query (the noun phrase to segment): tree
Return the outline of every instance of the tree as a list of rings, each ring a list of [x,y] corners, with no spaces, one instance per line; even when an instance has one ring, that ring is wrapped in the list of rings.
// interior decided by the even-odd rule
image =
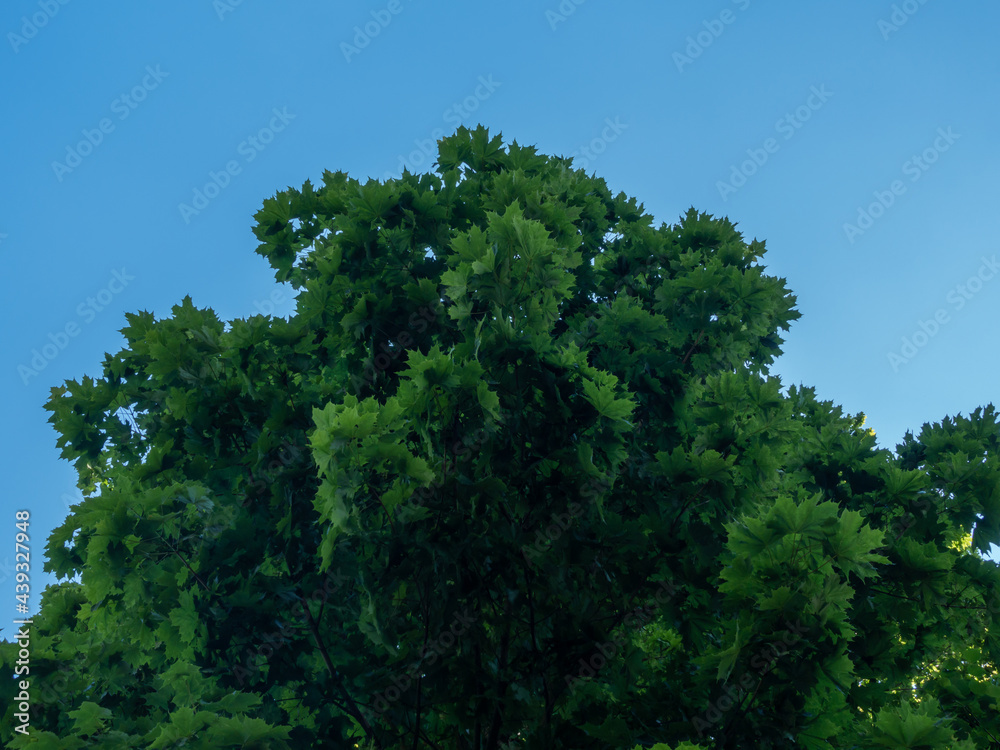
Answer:
[[[56,387],[48,404],[63,456],[75,462],[84,499],[49,540],[47,568],[68,579],[47,589],[31,635],[31,737],[19,734],[17,684],[5,684],[4,744],[14,747],[286,748],[738,748],[1000,747],[997,676],[1000,573],[980,552],[1000,540],[1000,430],[993,405],[907,434],[895,453],[879,449],[862,419],[768,373],[790,322],[799,317],[784,280],[764,275],[762,241],[746,242],[730,221],[689,210],[677,225],[655,228],[641,205],[560,159],[463,127],[439,143],[437,173],[363,184],[339,172],[267,199],[256,217],[259,252],[298,293],[296,315],[223,321],[186,299],[161,321],[145,311],[127,316],[126,349],[105,359],[103,375]],[[17,647],[3,647],[4,668],[14,667]]]

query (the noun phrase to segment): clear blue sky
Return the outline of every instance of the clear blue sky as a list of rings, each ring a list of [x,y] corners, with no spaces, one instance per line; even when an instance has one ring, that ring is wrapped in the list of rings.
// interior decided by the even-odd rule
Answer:
[[[516,1],[499,4],[409,0],[276,4],[255,0],[202,0],[180,4],[10,0],[0,13],[0,91],[6,116],[0,119],[0,255],[5,271],[3,363],[5,488],[0,515],[10,541],[0,544],[0,626],[9,637],[13,606],[13,512],[32,511],[33,612],[48,576],[40,570],[45,541],[77,494],[72,466],[60,459],[43,404],[52,386],[99,371],[104,354],[121,348],[125,312],[145,309],[164,317],[186,294],[228,319],[265,312],[276,293],[278,315],[294,310],[255,248],[251,218],[266,197],[334,169],[362,179],[429,169],[429,140],[478,122],[545,153],[568,155],[640,201],[657,220],[672,223],[690,206],[737,221],[747,237],[767,240],[769,272],[787,278],[801,311],[775,369],[786,384],[805,383],[851,412],[864,411],[882,446],[893,449],[906,430],[998,400],[1000,293],[996,207],[1000,202],[1000,74],[995,36],[1000,6],[929,1],[774,4],[751,0],[680,3]]]

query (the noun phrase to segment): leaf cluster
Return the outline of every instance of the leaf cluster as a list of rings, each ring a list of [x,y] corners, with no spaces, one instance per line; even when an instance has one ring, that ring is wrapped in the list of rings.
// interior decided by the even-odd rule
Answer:
[[[785,387],[768,370],[798,312],[783,280],[764,273],[764,242],[747,241],[730,221],[690,210],[674,226],[655,224],[640,204],[559,158],[464,127],[440,143],[435,173],[360,183],[339,172],[268,198],[255,218],[259,253],[298,294],[290,320],[259,316],[225,322],[187,298],[162,320],[145,311],[127,316],[125,348],[105,358],[102,375],[55,387],[48,405],[63,457],[74,462],[85,497],[48,541],[46,568],[65,580],[47,590],[32,635],[32,735],[15,734],[14,684],[0,687],[7,707],[0,739],[11,748],[282,748],[289,747],[460,748],[985,748],[998,746],[1000,572],[980,554],[1000,539],[1000,429],[992,406],[909,433],[895,453],[878,449],[861,415],[847,415],[807,387]],[[1,644],[3,667],[14,668],[16,648]]]

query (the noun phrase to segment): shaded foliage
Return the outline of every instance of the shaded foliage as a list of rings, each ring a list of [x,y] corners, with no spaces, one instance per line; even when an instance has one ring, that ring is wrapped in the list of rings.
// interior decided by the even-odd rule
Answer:
[[[164,320],[145,312],[128,315],[127,348],[105,359],[103,375],[55,388],[48,405],[63,457],[74,461],[85,498],[49,539],[47,569],[68,580],[47,589],[32,634],[31,735],[17,734],[16,684],[4,683],[4,746],[142,748],[741,748],[999,747],[997,660],[1000,574],[979,553],[1000,540],[1000,432],[993,406],[910,433],[894,453],[877,449],[872,432],[806,387],[785,388],[768,370],[797,311],[783,280],[763,273],[763,242],[746,242],[732,223],[690,210],[676,226],[655,226],[640,204],[559,159],[464,128],[440,142],[436,173],[361,184],[340,172],[275,195],[256,214],[259,252],[298,293],[295,315],[224,321],[186,299]],[[15,648],[1,645],[4,669],[14,668]]]

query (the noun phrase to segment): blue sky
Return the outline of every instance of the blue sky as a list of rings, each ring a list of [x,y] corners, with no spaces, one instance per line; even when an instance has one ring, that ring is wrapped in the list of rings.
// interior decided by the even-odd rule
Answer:
[[[40,570],[45,540],[79,496],[71,466],[60,459],[43,404],[52,386],[99,371],[104,354],[121,348],[125,312],[149,310],[162,317],[186,295],[226,319],[295,309],[291,294],[276,284],[251,232],[253,213],[275,192],[339,169],[361,179],[430,169],[434,139],[478,122],[545,153],[566,155],[640,201],[657,220],[672,223],[689,207],[732,218],[749,238],[766,239],[768,272],[787,278],[801,312],[774,370],[786,384],[805,383],[851,412],[864,411],[882,446],[892,449],[907,430],[999,400],[1000,244],[992,227],[1000,194],[1000,74],[995,42],[1000,6],[926,0],[767,4],[758,0],[717,0],[697,3],[508,2],[496,9],[457,0],[270,4],[255,0],[203,0],[179,4],[10,0],[0,12],[0,90],[8,115],[0,120],[0,255],[5,267],[3,368],[5,490],[0,505],[12,541],[14,510],[31,510],[32,612],[49,577]],[[8,637],[13,613],[13,545],[0,551],[0,626]]]

